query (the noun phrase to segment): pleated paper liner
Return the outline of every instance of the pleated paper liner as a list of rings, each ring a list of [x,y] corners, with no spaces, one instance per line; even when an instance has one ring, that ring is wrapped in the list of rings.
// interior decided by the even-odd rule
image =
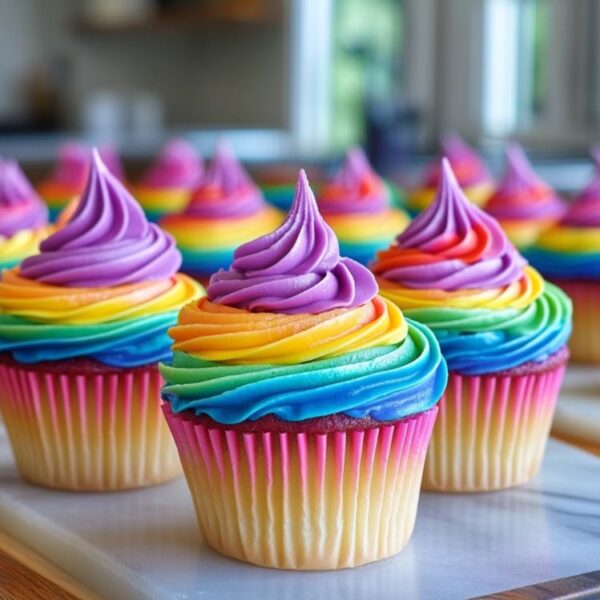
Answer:
[[[446,492],[480,492],[497,490],[525,483],[535,476],[541,464],[568,356],[568,351],[564,348],[541,363],[529,363],[511,370],[489,375],[467,376],[450,371],[448,386],[439,404],[439,414],[429,448],[423,479],[423,489]]]
[[[560,287],[571,297],[573,304],[573,329],[569,344],[571,359],[575,362],[600,364],[600,282],[589,280],[560,280],[556,279],[552,282]]]
[[[160,388],[163,382],[155,365],[131,369],[110,368],[92,361],[78,359],[35,366],[18,364],[5,354],[0,356],[0,407],[20,474],[30,482],[53,488],[77,491],[114,491],[162,483],[179,475],[181,470],[176,450],[161,411]]]
[[[400,421],[378,425],[374,420],[367,427],[353,428],[349,416],[329,422],[326,417],[292,425],[274,418],[265,426],[258,421],[246,427],[220,425],[208,418],[185,413],[175,414],[166,403],[164,411],[178,447],[185,474],[193,497],[200,528],[208,544],[217,551],[228,556],[266,567],[309,570],[353,567],[392,556],[405,546],[413,530],[426,451],[437,412],[437,407]],[[303,432],[303,423],[309,424]]]

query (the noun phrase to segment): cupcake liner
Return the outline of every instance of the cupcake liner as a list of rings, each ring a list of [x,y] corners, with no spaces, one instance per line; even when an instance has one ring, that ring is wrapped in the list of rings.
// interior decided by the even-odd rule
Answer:
[[[192,415],[174,414],[166,404],[164,411],[176,443],[194,502],[200,528],[208,544],[220,553],[258,565],[276,568],[310,570],[352,567],[388,557],[400,551],[408,541],[413,529],[426,450],[437,413],[437,407],[398,422],[365,429],[318,432],[266,431],[250,432],[221,425],[213,426]]]
[[[591,363],[600,363],[600,282],[585,280],[552,280],[555,284],[562,288],[573,301],[573,329],[569,344],[571,357],[574,362]]]
[[[534,477],[540,467],[551,425],[557,398],[564,374],[566,355],[565,359],[548,369],[529,372],[516,370],[497,374],[478,376],[467,376],[450,371],[447,389],[439,404],[439,414],[429,449],[423,479],[423,489],[450,492],[477,492],[497,490],[525,483]]]
[[[181,471],[175,447],[161,413],[160,388],[163,381],[156,366],[131,369],[105,370],[66,369],[67,373],[58,372],[59,363],[48,370],[17,364],[1,363],[0,368],[0,407],[19,471],[24,478],[34,483],[53,488],[81,491],[102,491],[119,490],[157,484],[176,477]]]

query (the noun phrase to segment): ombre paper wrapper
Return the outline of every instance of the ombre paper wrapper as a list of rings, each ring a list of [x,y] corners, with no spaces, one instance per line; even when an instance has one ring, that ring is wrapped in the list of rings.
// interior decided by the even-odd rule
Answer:
[[[76,491],[113,491],[159,484],[182,474],[177,452],[161,412],[160,390],[162,379],[155,365],[131,369],[112,369],[90,361],[83,368],[69,361],[55,362],[47,369],[17,363],[5,355],[0,360],[0,406],[19,472],[24,479],[41,486]]]
[[[554,279],[553,282],[564,290],[573,302],[573,329],[569,344],[571,358],[575,362],[600,364],[600,282],[589,280],[564,280]]]
[[[187,413],[176,414],[165,404],[164,411],[176,443],[195,506],[200,528],[208,544],[222,554],[261,566],[285,569],[314,570],[348,568],[378,560],[397,554],[410,539],[414,525],[426,452],[438,407],[397,422],[357,429],[317,429],[247,430],[225,425]]]
[[[423,489],[444,492],[481,492],[498,490],[522,484],[532,479],[538,471],[543,457],[569,353],[565,348],[542,363],[529,363],[511,370],[489,375],[475,376],[462,375],[451,371],[446,391],[439,404],[439,416],[432,436],[423,477]]]

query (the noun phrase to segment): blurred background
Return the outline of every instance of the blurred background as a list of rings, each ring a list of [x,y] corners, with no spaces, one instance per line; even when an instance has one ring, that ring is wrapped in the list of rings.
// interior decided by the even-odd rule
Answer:
[[[523,141],[552,184],[563,188],[576,187],[588,176],[587,150],[600,136],[600,0],[230,0],[0,0],[0,154],[9,154],[28,164],[50,164],[59,143],[74,136],[90,143],[114,143],[128,163],[143,163],[154,155],[166,137],[183,133],[205,156],[211,152],[216,137],[225,133],[242,159],[252,163],[293,160],[328,161],[352,143],[364,143],[377,166],[385,171],[409,170],[435,151],[440,134],[454,130],[484,151],[493,166],[499,159],[499,150],[508,138]]]

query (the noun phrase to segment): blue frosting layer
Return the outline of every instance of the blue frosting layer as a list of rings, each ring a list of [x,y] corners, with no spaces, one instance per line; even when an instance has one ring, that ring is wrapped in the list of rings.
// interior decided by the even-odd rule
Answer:
[[[132,320],[89,325],[49,325],[37,323],[13,316],[0,315],[0,352],[10,352],[17,361],[28,364],[46,361],[54,361],[80,357],[90,358],[107,365],[126,368],[135,367],[171,359],[171,341],[167,334],[167,329],[176,323],[178,310],[165,313]]]
[[[600,279],[600,253],[595,252],[577,253],[561,253],[545,250],[538,248],[530,248],[523,253],[529,262],[546,277],[561,279]]]
[[[172,365],[161,365],[161,371],[167,383],[163,390],[163,398],[170,402],[174,412],[192,411],[197,415],[206,414],[218,422],[229,424],[258,419],[271,413],[286,421],[297,421],[340,413],[356,418],[371,417],[380,421],[393,421],[431,408],[442,396],[447,380],[447,369],[435,337],[428,328],[420,324],[410,322],[407,338],[400,344],[354,351],[332,358],[293,365],[228,365],[205,361],[176,351]]]

